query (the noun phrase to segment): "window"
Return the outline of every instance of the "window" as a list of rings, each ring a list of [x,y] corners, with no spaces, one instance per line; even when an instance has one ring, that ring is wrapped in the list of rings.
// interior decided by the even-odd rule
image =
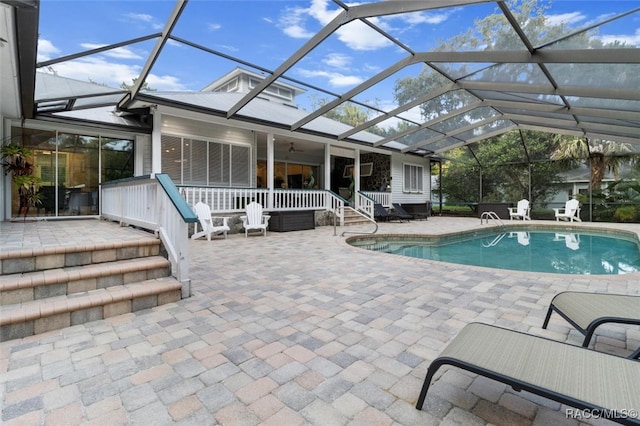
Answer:
[[[284,99],[289,100],[293,100],[293,94],[292,90],[288,89],[288,88],[277,85],[272,84],[265,89],[264,92],[271,95]],[[253,78],[249,78],[249,87],[252,89],[260,84],[260,80]]]
[[[162,171],[168,174],[176,184],[193,185],[226,186],[235,186],[246,187],[250,185],[251,166],[250,162],[251,154],[250,146],[233,145],[228,143],[184,138],[162,135]]]
[[[238,90],[238,79],[237,77],[232,80],[216,89],[215,88],[215,92],[234,92]]]
[[[408,164],[404,164],[403,171],[404,176],[403,177],[403,192],[423,193],[423,166],[417,165]]]

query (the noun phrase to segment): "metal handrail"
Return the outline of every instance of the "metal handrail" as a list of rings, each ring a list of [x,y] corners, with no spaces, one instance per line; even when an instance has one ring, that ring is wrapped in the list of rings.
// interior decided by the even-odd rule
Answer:
[[[483,224],[483,220],[486,219],[486,223],[488,224],[489,223],[489,219],[491,219],[495,222],[500,226],[504,227],[505,225],[504,224],[497,214],[493,211],[486,211],[481,214],[481,225]]]
[[[379,227],[377,222],[375,220],[356,210],[351,209],[355,211],[363,217],[372,222],[376,225],[374,230],[370,232],[350,231],[343,231],[341,234],[342,237],[346,234],[361,234],[365,235],[374,234],[377,232]]]

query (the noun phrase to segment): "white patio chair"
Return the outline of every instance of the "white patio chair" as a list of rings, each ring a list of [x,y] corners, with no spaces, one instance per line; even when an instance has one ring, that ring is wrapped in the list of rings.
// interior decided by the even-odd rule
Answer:
[[[514,231],[516,232],[511,232],[509,235],[510,238],[516,237],[517,239],[518,244],[522,245],[523,246],[528,246],[530,243],[530,236],[529,232],[523,231]]]
[[[268,223],[270,216],[263,214],[263,208],[259,203],[255,202],[250,202],[246,207],[246,215],[240,217],[243,223],[243,226],[245,230],[245,237],[247,237],[250,230],[259,230],[266,236],[267,231]]]
[[[225,239],[227,238],[227,233],[230,229],[227,222],[228,217],[213,217],[209,206],[201,201],[195,204],[194,210],[198,218],[198,222],[195,225],[195,231],[191,238],[193,240],[206,236],[209,242],[211,239],[211,235],[223,234]],[[213,219],[222,219],[222,225],[213,225]],[[198,232],[198,223],[199,223],[202,230]]]
[[[555,233],[554,241],[564,241],[567,248],[575,251],[579,249],[580,241],[579,235],[574,233]]]
[[[581,220],[579,216],[580,212],[580,205],[578,199],[572,199],[567,201],[564,208],[554,208],[555,215],[556,221],[559,221],[560,219],[565,220],[581,222]]]
[[[527,220],[531,220],[529,214],[530,209],[529,206],[529,200],[523,199],[517,202],[517,207],[513,208],[513,207],[508,208],[510,217],[510,220],[517,219]]]

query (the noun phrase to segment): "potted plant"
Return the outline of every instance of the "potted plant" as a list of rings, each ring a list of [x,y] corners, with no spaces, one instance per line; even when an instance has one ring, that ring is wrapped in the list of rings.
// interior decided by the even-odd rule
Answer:
[[[11,174],[19,196],[19,209],[18,214],[23,216],[25,220],[30,208],[42,204],[42,194],[39,193],[40,179],[33,175],[33,164],[28,161],[28,158],[32,156],[32,150],[16,143],[11,142],[5,145],[0,148],[0,156],[5,175]]]

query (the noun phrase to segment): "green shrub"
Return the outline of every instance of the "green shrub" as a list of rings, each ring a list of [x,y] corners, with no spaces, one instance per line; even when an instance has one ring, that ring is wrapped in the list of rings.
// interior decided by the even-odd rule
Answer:
[[[621,206],[616,209],[614,215],[613,215],[616,220],[620,222],[635,222],[637,218],[637,208],[634,206]]]

